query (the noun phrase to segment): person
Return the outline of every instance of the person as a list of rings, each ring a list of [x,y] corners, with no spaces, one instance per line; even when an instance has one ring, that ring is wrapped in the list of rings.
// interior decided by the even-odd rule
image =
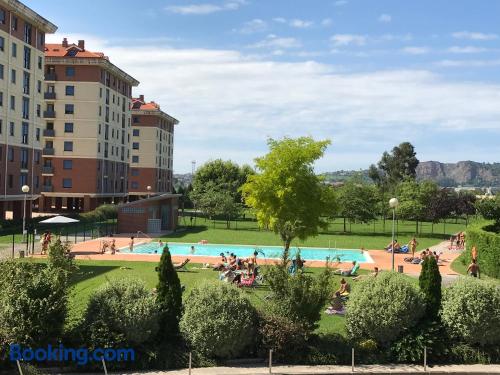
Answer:
[[[130,252],[133,252],[134,244],[134,236],[131,236],[129,244],[129,248]]]
[[[108,249],[110,245],[108,241],[106,240],[105,239],[102,243],[101,252],[101,254],[104,254],[106,250],[107,249]]]
[[[247,268],[250,274],[253,273],[254,270],[257,265],[257,260],[258,252],[256,251],[254,251],[253,256],[249,257],[243,262],[247,264]]]
[[[345,309],[340,293],[336,291],[331,301],[331,305],[326,309],[325,313],[329,315],[344,315],[345,313]]]
[[[359,268],[359,263],[358,265],[356,261],[354,261],[353,260],[351,269],[344,269],[346,270],[339,269],[334,271],[334,272],[343,276],[354,276]]]
[[[400,251],[401,247],[397,240],[398,239],[393,239],[395,240],[388,244],[389,245],[385,248],[387,251],[388,252],[392,252],[396,253]]]
[[[475,261],[473,260],[477,261],[477,255],[478,255],[477,251],[477,247],[474,245],[473,247],[472,245],[471,254],[472,260]]]
[[[46,254],[48,246],[48,233],[49,232],[45,231],[41,238],[42,247],[41,254],[44,255]]]
[[[162,240],[160,239],[158,243],[158,246],[160,249],[163,248],[164,245]]]
[[[480,270],[476,260],[472,260],[472,263],[468,266],[467,270],[467,274],[474,277],[479,278],[480,278]]]
[[[195,247],[193,246],[191,246],[190,253],[193,254],[195,253]]]
[[[340,282],[340,288],[335,292],[339,292],[341,297],[347,297],[350,293],[350,286],[344,278],[342,278]]]
[[[111,254],[114,255],[116,252],[116,246],[115,239],[113,239],[111,243],[110,250],[111,250]]]
[[[213,266],[213,270],[216,271],[222,271],[227,265],[227,261],[228,263],[226,256],[221,251],[220,256],[221,258],[219,262]]]
[[[415,253],[418,245],[418,243],[414,235],[409,244],[409,247],[412,253],[412,258],[414,258],[415,257]]]
[[[379,273],[379,268],[375,266],[373,272],[368,275],[360,275],[353,278],[354,281],[358,281],[364,278],[369,277],[377,277]]]

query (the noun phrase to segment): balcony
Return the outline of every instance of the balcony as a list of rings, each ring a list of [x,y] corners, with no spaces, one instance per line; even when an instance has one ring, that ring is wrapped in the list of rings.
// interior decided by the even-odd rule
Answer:
[[[44,99],[49,100],[55,100],[56,98],[56,93],[54,92],[45,92],[44,95]]]
[[[45,155],[54,155],[54,148],[50,147],[45,147],[44,149],[43,147],[42,154]]]
[[[53,166],[43,166],[42,169],[42,174],[45,174],[52,175],[54,172]]]
[[[54,72],[46,72],[45,75],[45,81],[56,81],[57,79],[56,73]]]
[[[54,110],[47,110],[43,112],[43,117],[46,118],[50,118],[52,119],[56,117],[56,114]]]
[[[44,192],[53,192],[54,188],[53,189],[53,185],[42,185],[41,189],[43,193]]]
[[[46,137],[55,137],[55,130],[53,129],[44,129],[43,132],[43,136]]]

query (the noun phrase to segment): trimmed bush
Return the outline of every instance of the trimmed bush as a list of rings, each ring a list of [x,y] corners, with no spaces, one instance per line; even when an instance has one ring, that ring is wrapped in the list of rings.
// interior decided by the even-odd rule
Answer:
[[[438,265],[436,259],[433,257],[426,257],[422,265],[419,281],[419,286],[424,296],[426,307],[426,320],[433,320],[437,318],[440,309],[442,293],[441,286],[441,277]]]
[[[5,345],[13,343],[29,346],[41,346],[56,342],[61,338],[67,311],[67,279],[65,271],[61,269],[49,267],[43,264],[24,262],[12,260],[0,262],[0,345]]]
[[[459,280],[444,291],[442,303],[441,319],[448,329],[450,335],[461,339],[470,344],[478,344],[482,345],[493,344],[500,344],[500,288],[495,284],[468,277],[459,279]]]
[[[423,296],[417,287],[408,277],[401,274],[390,272],[384,272],[375,278],[371,278],[360,282],[358,286],[351,294],[347,304],[346,327],[349,337],[354,340],[372,339],[381,344],[386,344],[397,339],[408,329],[415,325],[425,313],[425,306]]]
[[[467,247],[466,258],[465,258],[467,265],[472,261],[471,251],[472,247],[476,246],[478,250],[478,264],[480,268],[481,274],[485,274],[491,277],[500,278],[500,234],[488,230],[494,229],[492,225],[485,222],[481,222],[470,226],[467,229],[467,239],[466,243]]]
[[[158,331],[158,314],[155,297],[142,280],[136,279],[120,279],[106,283],[92,294],[85,312],[81,329],[90,347],[132,347],[141,346],[156,335]]]
[[[204,283],[192,290],[184,303],[184,314],[180,323],[181,331],[196,350],[208,357],[222,359],[241,357],[254,341],[256,334],[256,311],[249,301],[237,287],[223,283],[214,284]]]

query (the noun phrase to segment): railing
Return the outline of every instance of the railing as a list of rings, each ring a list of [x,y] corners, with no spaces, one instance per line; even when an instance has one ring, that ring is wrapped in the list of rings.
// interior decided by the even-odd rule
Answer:
[[[56,98],[56,93],[54,92],[45,92],[44,95],[44,99],[51,100],[55,100]]]
[[[53,166],[43,166],[42,169],[42,174],[53,174],[54,172]]]
[[[43,117],[46,118],[55,118],[56,116],[56,114],[54,110],[47,110],[43,112]]]
[[[53,185],[42,185],[42,191],[45,192],[53,192],[54,188],[53,189]]]
[[[54,153],[54,148],[46,147],[44,149],[43,147],[42,154],[45,155],[54,155],[55,151]]]
[[[56,73],[54,72],[49,72],[45,73],[45,80],[48,81],[56,81],[57,79]]]
[[[44,129],[43,132],[43,136],[46,137],[55,137],[55,130],[53,129]]]

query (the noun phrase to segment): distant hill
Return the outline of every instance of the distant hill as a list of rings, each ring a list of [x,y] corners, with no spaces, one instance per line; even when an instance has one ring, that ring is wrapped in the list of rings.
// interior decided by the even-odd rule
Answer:
[[[424,180],[431,180],[444,187],[470,186],[479,187],[500,187],[500,163],[482,163],[471,161],[462,161],[455,163],[443,163],[435,161],[420,162],[417,168],[417,179],[421,181]],[[332,183],[344,181],[355,175],[361,175],[365,181],[371,181],[368,176],[368,170],[362,170],[354,171],[340,170],[342,171],[328,172],[322,174],[328,182]]]

